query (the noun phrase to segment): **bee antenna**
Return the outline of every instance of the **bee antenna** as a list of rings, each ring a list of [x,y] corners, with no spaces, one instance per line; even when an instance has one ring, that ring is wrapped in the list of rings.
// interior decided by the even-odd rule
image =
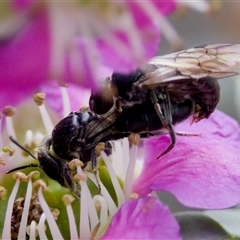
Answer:
[[[8,174],[19,170],[31,167],[39,167],[37,168],[41,167],[37,164],[29,164],[27,165],[26,165],[18,167],[8,170],[7,171],[6,173]]]
[[[37,158],[26,148],[19,143],[11,136],[9,136],[9,138],[13,143],[26,152],[35,159],[37,160]]]

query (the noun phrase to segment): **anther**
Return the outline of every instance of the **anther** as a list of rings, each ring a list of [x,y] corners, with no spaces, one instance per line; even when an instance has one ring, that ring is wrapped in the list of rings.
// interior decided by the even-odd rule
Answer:
[[[140,141],[140,135],[136,133],[131,133],[128,137],[129,142],[134,145],[139,145]]]
[[[2,186],[0,186],[0,200],[5,200],[7,196],[7,190]]]
[[[44,102],[46,95],[45,93],[41,92],[34,94],[33,98],[34,98],[35,103],[39,106],[41,106]]]
[[[61,212],[57,209],[53,209],[52,212],[52,214],[54,218],[54,220],[57,220],[60,213]]]
[[[69,162],[69,167],[71,171],[72,169],[72,171],[76,169],[77,167],[78,166],[83,167],[84,166],[83,162],[78,159],[73,159],[73,160]]]
[[[8,156],[13,156],[13,155],[15,152],[14,148],[10,145],[9,145],[2,147],[2,150],[4,153],[8,153],[10,155]]]
[[[100,152],[105,150],[105,143],[104,142],[99,142],[96,146],[95,148],[95,152],[97,156],[98,156],[102,153]]]
[[[135,200],[133,199],[138,199],[139,197],[140,196],[136,193],[132,193],[129,198],[130,199]]]
[[[30,172],[27,176],[27,181],[31,180],[29,179],[34,179],[34,180],[38,178],[39,178],[40,174],[40,172],[38,171],[34,171]]]
[[[20,181],[27,182],[27,177],[24,173],[20,172],[17,172],[13,174],[13,178],[16,180],[19,179]]]
[[[12,106],[7,106],[2,109],[2,113],[7,117],[11,117],[15,114],[16,110],[17,109]]]
[[[65,194],[62,198],[63,203],[66,205],[68,205],[75,201],[75,199],[72,195],[68,194]]]
[[[45,190],[47,189],[47,186],[45,182],[41,180],[38,180],[34,182],[33,185],[34,188],[37,189],[40,187],[42,187],[44,191]]]
[[[82,174],[75,174],[73,178],[75,182],[83,181],[87,181],[87,176],[85,174],[81,173]]]
[[[1,157],[0,158],[0,165],[1,165],[5,166],[6,164],[5,160]]]

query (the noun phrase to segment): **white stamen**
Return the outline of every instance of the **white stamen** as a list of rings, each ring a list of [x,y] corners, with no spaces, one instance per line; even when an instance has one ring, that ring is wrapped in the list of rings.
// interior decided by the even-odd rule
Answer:
[[[156,8],[151,1],[140,1],[134,0],[137,5],[146,13],[149,18],[153,19],[153,21],[158,21],[160,25],[161,31],[164,36],[172,45],[181,46],[182,42],[183,42],[181,38],[175,29],[170,23],[167,19],[168,18],[164,17],[162,13],[156,9]]]
[[[127,45],[120,40],[116,35],[116,37],[111,33],[113,32],[109,31],[107,27],[103,25],[96,21],[94,21],[94,24],[96,29],[99,33],[100,36],[103,31],[104,33],[104,40],[108,45],[116,51],[119,55],[124,57],[129,55],[129,49]]]
[[[112,216],[117,212],[117,207],[109,193],[103,184],[100,182],[101,191],[102,195],[104,198],[106,200],[109,212],[109,216],[111,217]],[[87,177],[97,186],[97,183],[94,175],[88,172],[86,172]]]
[[[35,240],[36,238],[36,230],[37,232],[36,226],[36,222],[35,221],[31,221],[30,227],[29,238],[31,240]],[[25,239],[25,235],[24,238],[18,238],[21,239]]]
[[[88,187],[87,195],[88,201],[88,211],[90,223],[91,229],[92,232],[93,230],[99,222],[99,221],[96,209],[94,203],[93,199],[92,198],[90,192]]]
[[[138,146],[133,144],[130,150],[130,159],[129,164],[126,175],[125,183],[124,188],[125,198],[128,199],[129,199],[131,192],[132,183],[134,175],[134,171],[136,163],[137,155],[137,150]]]
[[[188,7],[193,9],[199,12],[204,13],[210,12],[211,8],[210,4],[206,1],[205,0],[197,1],[188,1],[176,0],[176,1],[179,5],[183,5],[188,6]]]
[[[113,169],[108,157],[107,156],[105,152],[101,151],[101,155],[105,163],[109,173],[113,186],[115,190],[118,201],[118,206],[121,206],[125,201],[125,197],[122,189],[119,183],[116,175]]]
[[[20,226],[19,230],[18,239],[25,239],[26,233],[27,222],[29,211],[31,199],[32,193],[32,180],[30,179],[29,178],[28,185],[25,200],[24,206],[21,219]]]
[[[20,180],[21,179],[17,178],[14,186],[10,196],[9,197],[6,212],[4,223],[4,225],[2,233],[2,239],[11,239],[11,219],[13,208],[14,203],[16,196],[20,184]]]
[[[122,151],[123,145],[125,146],[127,141],[127,144],[129,144],[128,140],[125,137],[125,139],[112,142],[114,151],[112,151],[112,160],[113,158],[112,165],[114,170],[117,176],[118,176],[124,181],[125,181],[126,173],[127,168],[129,159],[129,148],[128,148],[126,153]]]
[[[70,232],[71,236],[70,235],[71,239],[79,239],[77,231],[77,225],[76,227],[75,217],[73,213],[73,210],[71,204],[69,204],[66,206],[67,212],[69,223]]]
[[[48,135],[49,134],[51,133],[53,128],[54,128],[54,126],[46,109],[43,103],[41,106],[39,106],[40,113],[42,118],[42,120],[44,124],[44,126]]]
[[[62,98],[63,113],[63,117],[66,117],[71,111],[71,106],[69,96],[67,90],[67,88],[65,87],[60,87]]]
[[[80,227],[79,225],[80,233],[80,239],[89,239],[91,238],[91,234],[90,230],[88,212],[88,198],[86,193],[88,189],[86,182],[80,180],[79,182],[81,186],[81,190],[80,207],[81,205],[80,212]],[[78,166],[77,169],[77,173],[81,175],[82,171],[81,167]]]
[[[31,146],[31,144],[33,137],[33,131],[31,130],[27,130],[25,134],[25,143],[27,146]]]
[[[63,239],[63,237],[60,232],[55,220],[46,202],[42,192],[42,187],[40,186],[38,190],[38,195],[39,201],[44,212],[46,216],[46,218],[48,222],[49,228],[51,232],[53,239]]]
[[[104,227],[105,229],[106,225],[107,221],[108,223],[108,212],[107,203],[105,199],[103,199],[105,198],[99,195],[95,195],[93,198],[94,203],[96,204],[100,203],[101,208],[100,213],[100,226],[98,232],[101,232]]]
[[[12,136],[15,140],[16,139],[16,135],[13,125],[12,117],[7,117],[5,118],[6,120],[6,127],[8,135],[8,136]]]
[[[42,239],[47,239],[46,232],[45,234],[46,228],[45,224],[46,216],[43,212],[40,218],[38,227],[39,231],[39,238]]]

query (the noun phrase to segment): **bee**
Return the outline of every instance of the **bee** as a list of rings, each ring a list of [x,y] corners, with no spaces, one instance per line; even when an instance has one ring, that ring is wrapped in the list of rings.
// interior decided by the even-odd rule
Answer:
[[[45,137],[41,142],[37,149],[37,158],[27,149],[22,146],[14,139],[10,135],[10,140],[22,149],[28,153],[40,163],[38,164],[30,164],[14,168],[7,171],[7,174],[11,173],[15,171],[31,167],[40,168],[52,179],[57,181],[61,185],[68,188],[76,195],[80,197],[79,185],[73,180],[73,177],[76,173],[76,171],[72,171],[69,166],[70,161],[76,158],[81,160],[84,164],[82,168],[85,168],[90,161],[95,174],[96,176],[96,167],[97,165],[96,160],[97,156],[95,152],[95,148],[97,144],[102,141],[107,141],[109,132],[107,130],[115,119],[118,113],[118,111],[114,108],[103,115],[98,115],[88,109],[84,109],[70,113],[67,117],[63,118],[54,128],[51,135]],[[106,142],[105,147],[106,153],[111,154],[111,145]]]
[[[73,179],[73,173],[67,164],[76,157],[84,163],[84,169],[90,161],[95,175],[97,166],[95,149],[100,142],[105,143],[105,151],[111,154],[111,146],[108,142],[127,137],[133,133],[139,134],[142,138],[165,134],[169,134],[171,142],[167,149],[159,156],[166,154],[174,147],[177,134],[174,129],[174,125],[192,116],[192,122],[197,122],[204,118],[208,118],[215,109],[220,98],[220,88],[217,79],[239,74],[240,50],[240,45],[220,44],[215,44],[198,47],[152,59],[146,66],[128,74],[113,73],[112,77],[103,79],[101,88],[97,91],[93,91],[89,101],[90,109],[84,109],[71,113],[57,124],[53,130],[51,135],[44,138],[38,148],[38,158],[39,164],[32,164],[11,169],[7,173],[29,167],[39,167],[50,177],[69,189],[80,198],[80,191]],[[11,140],[21,147],[12,137]]]
[[[204,118],[208,118],[215,109],[220,99],[220,88],[218,79],[236,75],[240,73],[240,44],[213,44],[211,45],[201,46],[162,56],[158,56],[149,61],[147,65],[128,74],[122,74],[114,72],[110,78],[106,78],[102,80],[101,87],[96,91],[93,90],[89,101],[90,109],[97,113],[102,114],[106,112],[112,107],[113,99],[116,99],[124,112],[128,111],[129,115],[125,120],[136,119],[134,115],[134,111],[128,110],[137,105],[147,104],[149,108],[153,105],[155,109],[155,113],[158,117],[161,123],[155,123],[155,127],[164,128],[170,135],[171,142],[168,147],[160,156],[164,155],[174,147],[176,140],[176,133],[173,126],[174,124],[171,113],[172,105],[177,106],[188,99],[193,102],[192,119],[192,123],[197,122]],[[127,130],[129,131],[134,130],[134,123]],[[141,116],[147,108],[143,107]],[[139,120],[136,120],[136,124],[139,124]]]

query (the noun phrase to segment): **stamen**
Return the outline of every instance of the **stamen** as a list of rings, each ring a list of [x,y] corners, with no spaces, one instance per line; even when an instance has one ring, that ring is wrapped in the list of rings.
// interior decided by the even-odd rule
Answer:
[[[47,239],[47,237],[45,233],[46,229],[45,220],[46,220],[46,216],[43,212],[40,218],[38,227],[39,231],[39,238],[42,239]]]
[[[140,196],[136,193],[132,193],[129,198],[130,199],[138,199],[139,197]]]
[[[27,227],[27,232],[29,236],[29,239],[34,240],[36,239],[36,236],[38,236],[38,232],[37,228],[36,223],[35,221],[32,221],[30,225],[30,226]],[[23,238],[17,238],[20,239],[25,239]]]
[[[77,225],[76,227],[75,217],[73,213],[73,210],[71,204],[71,203],[76,200],[75,199],[72,195],[67,194],[63,196],[62,200],[64,203],[66,207],[67,211],[68,218],[69,222],[70,234],[70,238],[73,239],[79,239],[77,231]]]
[[[37,180],[34,185],[39,186],[38,191],[38,197],[42,208],[46,216],[48,222],[49,228],[51,232],[53,239],[63,239],[63,237],[60,232],[55,220],[46,202],[42,191],[46,188],[46,184],[43,181]]]
[[[4,160],[1,156],[0,158],[0,165],[6,166],[4,165],[6,165],[5,158]]]
[[[2,186],[0,186],[0,200],[5,200],[7,196],[7,190]]]
[[[22,216],[19,229],[18,239],[25,239],[26,233],[27,222],[28,218],[30,205],[32,193],[32,181],[31,177],[27,177],[28,179],[28,183],[26,195],[25,200],[24,206],[22,214]]]
[[[16,181],[12,191],[9,197],[7,207],[6,212],[3,229],[2,232],[2,239],[11,239],[11,219],[13,208],[13,206],[20,183],[22,179],[22,178],[21,174],[14,174],[13,176]],[[21,177],[18,177],[19,176]]]
[[[107,203],[108,208],[110,217],[114,215],[117,211],[117,207],[109,193],[103,184],[100,182],[102,196],[103,196]],[[94,175],[92,173],[88,172],[86,172],[87,177],[98,187],[97,182]]]
[[[126,137],[122,140],[114,141],[113,143],[112,160],[113,158],[112,165],[114,170],[117,176],[118,176],[124,181],[125,181],[127,168],[128,167],[129,157],[129,142]]]
[[[39,92],[35,94],[34,95],[33,97],[35,102],[38,106],[41,106],[44,102],[46,95],[44,92]]]
[[[107,203],[105,199],[101,196],[99,195],[95,195],[93,198],[93,200],[96,206],[97,203],[99,205],[95,208],[100,208],[100,221],[99,232],[101,232],[106,226],[107,221],[108,223],[108,212]]]
[[[183,41],[177,32],[167,19],[168,18],[164,17],[162,13],[156,9],[154,5],[149,0],[148,2],[144,1],[140,1],[134,0],[137,5],[144,11],[149,18],[154,20],[155,21],[157,20],[159,23],[161,30],[161,31],[164,36],[170,43],[173,49],[173,50],[177,50],[181,49],[183,45]]]
[[[49,114],[48,114],[44,104],[43,105],[43,101],[45,98],[44,93],[38,93],[34,95],[34,101],[36,97],[37,94],[37,97],[39,101],[38,103],[38,101],[36,102],[35,100],[36,103],[39,107],[39,109],[42,119],[43,122],[46,130],[49,135],[51,133],[53,128],[54,128],[53,124],[50,118]],[[42,100],[42,102],[40,106],[39,104],[41,98]],[[40,96],[42,97],[38,98],[40,94]]]
[[[15,152],[14,148],[10,145],[9,145],[2,147],[2,150],[4,153],[8,153],[10,155],[8,156],[13,156],[13,155]]]
[[[67,88],[65,87],[60,87],[62,98],[63,113],[63,117],[66,117],[71,111],[71,106],[69,96],[67,90]]]
[[[78,159],[74,159],[69,162],[69,167],[71,171],[72,169],[72,171],[76,169],[78,167],[76,166],[83,167],[84,166],[83,162],[82,162]]]
[[[113,186],[115,190],[118,201],[118,206],[121,206],[125,201],[125,197],[122,189],[117,179],[117,177],[113,169],[108,157],[105,152],[102,151],[101,153],[101,157],[102,157],[108,170]]]
[[[128,199],[131,193],[131,189],[134,175],[134,171],[136,163],[137,155],[137,150],[138,146],[136,145],[132,145],[132,147],[130,149],[130,159],[126,175],[125,183],[124,188],[125,198]]]
[[[86,182],[87,181],[79,181],[79,183],[81,186],[81,190],[80,207],[81,205],[80,212],[80,227],[79,225],[80,233],[80,239],[89,239],[91,238],[91,234],[90,230],[88,214],[88,198],[86,193],[87,193],[88,188]],[[78,166],[77,169],[77,173],[81,175],[82,171],[81,167]]]
[[[2,113],[6,116],[6,128],[9,136],[14,136],[12,137],[16,139],[16,135],[14,129],[12,120],[12,116],[15,114],[16,110],[14,107],[10,106],[7,106],[2,109]]]
[[[211,8],[211,7],[207,1],[188,1],[176,0],[176,1],[179,5],[183,5],[193,9],[199,12],[204,13],[210,12]]]

